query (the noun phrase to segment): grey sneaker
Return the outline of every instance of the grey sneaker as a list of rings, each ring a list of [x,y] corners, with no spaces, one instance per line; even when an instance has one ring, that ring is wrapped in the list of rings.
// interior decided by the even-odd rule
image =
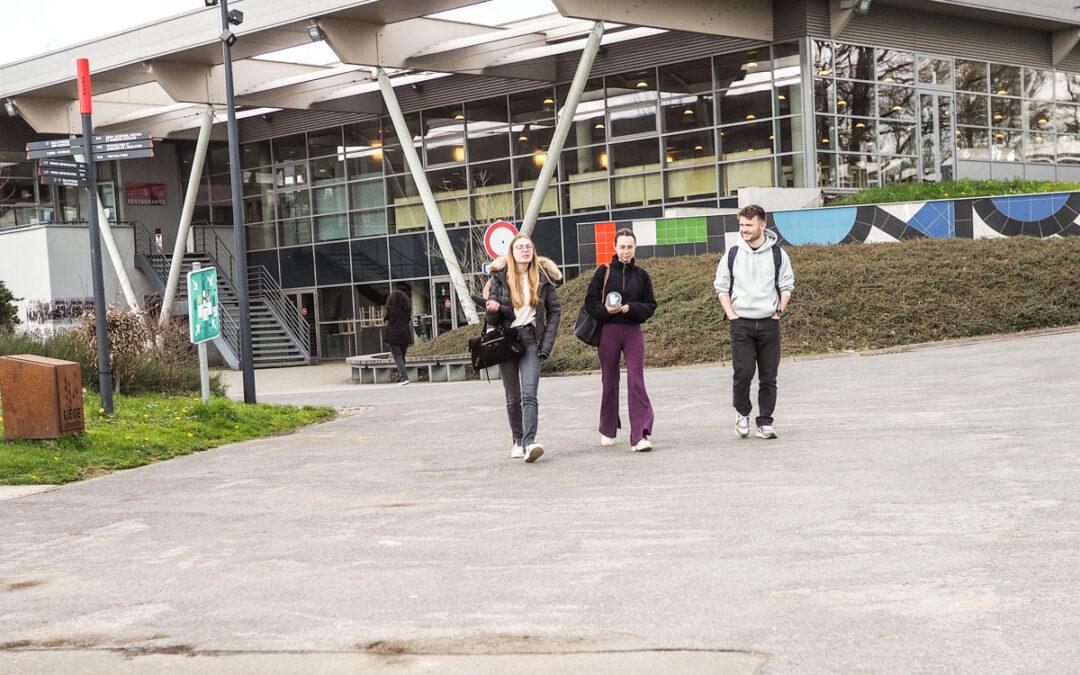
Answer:
[[[510,455],[510,459],[523,459],[525,456],[525,452],[523,446],[515,443],[512,447]]]
[[[756,436],[763,439],[776,439],[777,437],[776,433],[771,425],[763,425],[757,427]]]
[[[737,416],[735,431],[738,437],[743,438],[749,437],[750,429],[750,421],[749,416],[740,416]]]

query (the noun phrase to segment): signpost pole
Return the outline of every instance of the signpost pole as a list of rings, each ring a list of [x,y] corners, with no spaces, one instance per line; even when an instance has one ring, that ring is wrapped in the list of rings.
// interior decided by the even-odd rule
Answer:
[[[110,359],[106,313],[96,175],[93,144],[92,97],[89,63],[86,58],[77,59],[78,86],[85,150],[87,182],[88,213],[90,224],[90,245],[99,373],[99,385],[102,407],[107,415],[113,413],[112,376],[110,366]]]
[[[197,345],[199,364],[201,395],[203,404],[208,404],[210,400],[210,393],[208,363],[206,341],[200,341]],[[193,272],[201,269],[201,263],[197,262],[193,262],[192,267]]]
[[[234,233],[235,246],[234,279],[239,302],[240,340],[240,359],[243,376],[244,402],[250,404],[256,403],[251,324],[249,301],[247,247],[242,197],[238,130],[235,107],[232,60],[230,42],[223,39],[223,62],[225,78],[226,102]],[[227,0],[220,0],[221,27],[224,35],[229,31],[229,13]]]

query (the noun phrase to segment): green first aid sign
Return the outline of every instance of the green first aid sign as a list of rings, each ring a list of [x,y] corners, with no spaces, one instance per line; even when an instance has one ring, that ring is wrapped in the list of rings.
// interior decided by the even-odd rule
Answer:
[[[220,336],[220,325],[217,274],[216,267],[189,271],[187,281],[189,312],[190,339],[193,344],[197,344],[214,339]]]

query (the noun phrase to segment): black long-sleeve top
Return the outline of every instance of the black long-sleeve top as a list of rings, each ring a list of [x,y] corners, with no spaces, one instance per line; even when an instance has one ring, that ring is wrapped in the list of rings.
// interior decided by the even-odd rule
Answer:
[[[586,293],[585,306],[592,317],[602,322],[625,324],[641,324],[651,318],[655,312],[657,305],[650,276],[645,270],[637,266],[633,259],[624,265],[615,255],[610,264],[610,272],[606,286],[602,289],[607,266],[601,266],[596,270]],[[629,306],[628,312],[613,314],[608,312],[604,305],[604,297],[610,291],[617,291],[622,295],[623,303]]]

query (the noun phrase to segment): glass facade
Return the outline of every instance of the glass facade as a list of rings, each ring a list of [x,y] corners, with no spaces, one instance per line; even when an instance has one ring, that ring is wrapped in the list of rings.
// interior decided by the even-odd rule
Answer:
[[[384,350],[378,330],[378,309],[392,287],[411,293],[416,314],[424,315],[422,332],[431,335],[458,322],[441,320],[446,309],[441,278],[446,273],[413,178],[405,166],[402,145],[410,142],[421,160],[438,209],[467,272],[476,275],[485,256],[478,251],[483,228],[499,218],[520,224],[545,160],[568,84],[564,84],[408,113],[409,138],[400,138],[386,118],[244,144],[241,149],[244,212],[252,263],[265,265],[288,292],[315,289],[319,344],[325,357]],[[746,186],[802,186],[804,160],[799,47],[795,42],[592,78],[579,104],[555,178],[543,202],[535,235],[540,251],[564,266],[570,278],[578,273],[576,223],[644,214],[658,216],[666,205],[710,205]],[[228,227],[232,222],[227,146],[212,146],[195,218]],[[348,312],[339,309],[348,296]]]
[[[1072,164],[1080,164],[1080,74],[900,50],[819,40],[812,41],[811,64],[814,76],[814,103],[819,187],[860,188],[896,182],[949,180],[956,176],[956,160]]]

